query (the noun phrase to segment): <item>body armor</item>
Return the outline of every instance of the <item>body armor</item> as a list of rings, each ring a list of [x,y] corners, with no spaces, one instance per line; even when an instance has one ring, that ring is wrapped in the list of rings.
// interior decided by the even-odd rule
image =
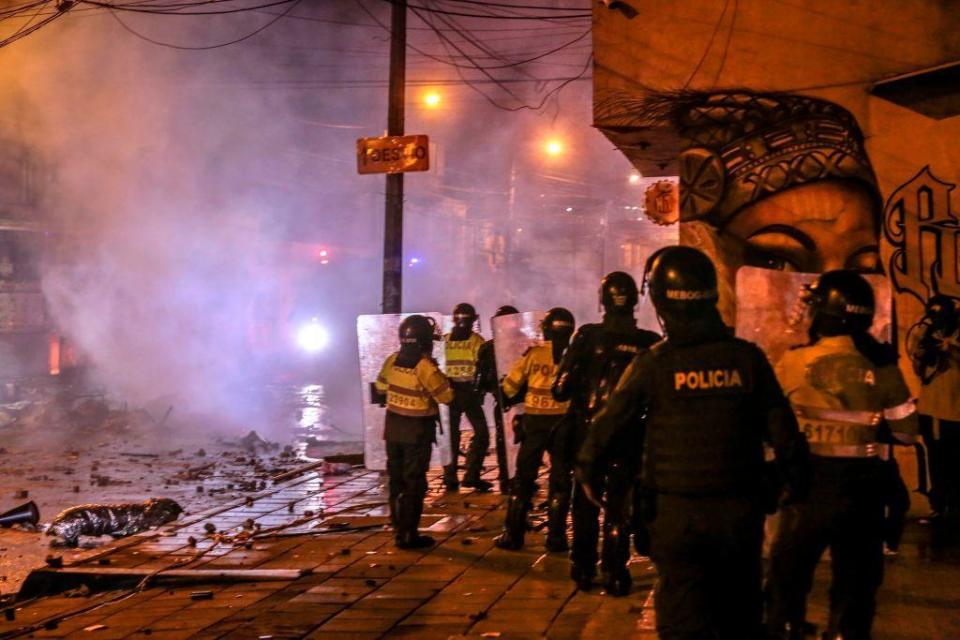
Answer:
[[[479,334],[472,333],[464,340],[452,340],[452,333],[448,333],[444,338],[445,342],[446,364],[446,372],[452,381],[459,384],[474,386],[477,382],[479,352],[485,341]]]
[[[548,341],[542,344],[530,347],[505,378],[502,385],[504,395],[510,399],[520,394],[525,384],[527,389],[523,399],[525,415],[565,415],[569,407],[569,402],[559,402],[552,396],[552,388],[558,369],[554,361],[553,344]]]
[[[660,340],[660,336],[655,333],[635,327],[631,319],[618,319],[600,324],[586,324],[578,330],[561,362],[553,389],[554,397],[559,401],[570,401],[572,409],[582,421],[586,421],[602,409],[623,373],[634,357]]]
[[[777,373],[811,449],[812,478],[808,500],[783,511],[778,537],[771,548],[769,625],[774,632],[801,627],[805,616],[806,598],[811,589],[816,566],[826,547],[830,547],[833,576],[830,592],[830,613],[826,637],[870,638],[877,590],[882,582],[885,512],[890,496],[890,464],[885,462],[891,441],[911,442],[920,429],[916,410],[891,348],[867,336],[873,319],[874,296],[864,278],[848,270],[824,273],[810,289],[808,302],[813,313],[809,345],[787,351],[777,364]]]
[[[386,395],[387,410],[398,415],[417,417],[435,416],[439,414],[438,403],[449,403],[454,398],[450,382],[429,357],[422,357],[413,368],[396,365],[397,353],[388,357],[375,383],[376,389],[381,393]]]
[[[860,353],[849,335],[822,337],[815,344],[787,351],[776,367],[777,375],[792,405],[813,454],[826,457],[885,457],[889,440],[901,433],[906,439],[919,433],[919,424],[914,403],[896,363],[877,366]]]
[[[587,436],[591,418],[605,406],[622,375],[633,359],[661,339],[656,333],[637,328],[632,316],[608,314],[602,324],[587,324],[578,330],[562,359],[553,389],[554,398],[561,402],[570,402],[571,452],[575,453]],[[603,465],[597,467],[585,481],[606,495],[603,522],[603,546],[600,555],[609,593],[624,596],[630,590],[630,574],[626,567],[629,556],[629,542],[631,526],[630,508],[639,458],[635,450],[621,442],[620,446],[612,448]],[[589,589],[595,574],[598,556],[597,547],[600,534],[600,509],[587,496],[579,482],[573,490],[573,538],[571,575],[580,588]],[[634,441],[635,433],[624,433],[624,442]]]

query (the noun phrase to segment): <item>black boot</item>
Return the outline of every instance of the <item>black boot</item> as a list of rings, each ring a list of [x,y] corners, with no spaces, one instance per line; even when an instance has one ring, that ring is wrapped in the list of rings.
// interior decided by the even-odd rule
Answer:
[[[480,493],[486,493],[491,491],[494,485],[488,481],[478,478],[476,479],[466,480],[462,483],[464,487],[473,488]]]
[[[575,582],[578,589],[582,591],[590,591],[593,585],[593,580],[596,574],[595,567],[584,567],[575,563],[571,565],[571,579]]]
[[[615,522],[607,522],[607,518],[614,514],[608,511],[605,515],[601,565],[604,574],[607,591],[610,595],[619,596],[628,595],[632,581],[627,565],[629,560],[630,550],[629,529],[626,518],[622,518]]]
[[[402,549],[419,549],[431,547],[434,543],[434,539],[429,536],[419,534],[418,528],[422,506],[422,498],[418,499],[414,496],[402,494],[397,499],[399,508],[398,519],[399,528],[396,540],[396,546]]]
[[[607,594],[617,597],[625,596],[629,594],[632,586],[632,578],[627,568],[625,567],[607,573],[605,577],[605,586]]]
[[[495,540],[495,545],[500,548],[508,550],[518,550],[523,547],[525,532],[527,524],[527,501],[513,494],[509,499],[503,532]]]
[[[389,499],[389,517],[391,526],[397,536],[399,535],[399,508],[397,496],[391,496]]]
[[[548,552],[567,552],[569,548],[567,536],[567,519],[569,508],[569,496],[554,496],[549,500],[548,511],[548,531],[545,545]]]
[[[449,492],[453,492],[458,490],[460,484],[458,478],[458,471],[456,463],[444,467],[443,482],[445,489]]]

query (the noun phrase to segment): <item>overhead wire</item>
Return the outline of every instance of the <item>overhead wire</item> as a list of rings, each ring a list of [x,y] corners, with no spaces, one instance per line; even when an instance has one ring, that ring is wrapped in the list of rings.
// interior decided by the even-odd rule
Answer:
[[[729,28],[724,47],[717,70],[711,85],[711,89],[717,85],[728,60],[730,47],[734,32],[739,8],[739,0],[733,0],[733,8]]]
[[[560,11],[565,12],[589,10],[589,7],[557,7],[538,5],[527,5],[493,2],[486,0],[444,0],[447,2],[451,2],[482,6],[487,7],[499,7],[518,10],[521,9],[528,9],[552,11]]]
[[[570,20],[587,19],[592,18],[592,13],[585,13],[561,15],[511,15],[475,13],[469,13],[456,11],[452,11],[420,5],[416,5],[404,2],[410,10],[446,15],[486,19],[517,20]],[[390,4],[395,4],[398,0],[380,0]]]
[[[71,8],[71,5],[66,5],[64,9],[59,10],[55,13],[48,16],[39,21],[34,23],[36,16],[30,18],[29,23],[31,23],[20,28],[15,33],[0,40],[0,47],[6,46],[28,36],[61,17]]]
[[[254,6],[220,10],[200,11],[162,10],[105,2],[98,0],[78,0],[78,2],[96,6],[113,11],[123,11],[156,15],[174,15],[178,16],[197,15],[219,15],[249,12],[259,9],[282,5],[296,4],[300,0],[275,0]],[[184,4],[181,6],[200,6],[211,3],[211,0],[207,0],[198,4]],[[231,1],[233,0],[212,0],[214,2]],[[277,21],[284,16],[277,16]]]
[[[252,31],[238,38],[225,42],[212,45],[193,46],[185,45],[180,45],[161,41],[141,33],[135,30],[129,25],[124,22],[115,11],[110,11],[111,16],[116,20],[121,27],[134,36],[150,43],[172,49],[196,51],[201,50],[209,50],[221,48],[242,42],[255,36],[264,31],[276,23],[284,17],[283,15],[276,16],[263,25]],[[301,0],[282,0],[289,3],[288,12],[297,6]]]
[[[688,88],[706,60],[712,48],[717,35],[728,10],[731,0],[725,0],[722,11],[714,26],[706,47],[700,58],[681,89],[684,90]]]
[[[524,102],[505,86],[502,80],[495,78],[473,60],[461,49],[451,42],[445,34],[439,31],[434,31],[442,42],[450,45],[467,58],[477,70],[481,71],[487,78],[513,98],[522,104],[515,106],[504,105],[475,85],[473,81],[464,76],[459,67],[455,70],[466,85],[480,95],[493,106],[499,109],[512,112],[524,110],[539,110],[543,108],[551,97],[559,95],[560,91],[574,81],[584,76],[589,67],[592,60],[592,54],[588,57],[582,70],[571,78],[564,79],[560,84],[546,93],[538,104],[532,105]],[[412,11],[428,26],[435,27],[436,25],[415,10]],[[439,18],[449,26],[454,27],[450,22],[443,18]],[[588,31],[580,37],[584,37],[590,32]]]
[[[473,67],[489,80],[498,86],[500,89],[519,102],[521,99],[512,91],[501,83],[486,69],[477,63],[467,54],[443,32],[435,31],[443,46],[452,48],[467,59]],[[501,109],[507,110],[508,108],[501,104],[491,97],[475,87],[471,83],[464,75],[461,68],[458,65],[455,69],[458,76],[470,87],[485,97],[490,104]],[[434,25],[415,9],[411,9],[416,16],[425,24],[432,27]]]

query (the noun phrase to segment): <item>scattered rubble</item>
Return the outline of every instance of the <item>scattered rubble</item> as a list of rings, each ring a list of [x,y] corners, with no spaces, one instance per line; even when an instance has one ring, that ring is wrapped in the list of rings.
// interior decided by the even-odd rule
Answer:
[[[118,505],[137,503],[154,494],[175,501],[185,513],[198,514],[233,501],[257,500],[258,494],[281,481],[313,470],[336,476],[363,459],[319,458],[362,448],[359,443],[329,443],[301,435],[293,445],[273,442],[251,429],[242,437],[229,438],[202,423],[193,424],[178,413],[174,422],[173,406],[166,402],[146,410],[111,401],[107,395],[48,378],[34,386],[21,384],[15,402],[0,402],[0,514],[13,509],[30,498],[42,512],[51,515],[77,504]],[[28,571],[42,563],[50,548],[50,539],[41,535],[45,526],[25,522],[0,530],[0,599],[14,591]],[[61,551],[67,563],[104,544],[106,539],[86,538]],[[246,531],[252,535],[262,535],[256,527]]]

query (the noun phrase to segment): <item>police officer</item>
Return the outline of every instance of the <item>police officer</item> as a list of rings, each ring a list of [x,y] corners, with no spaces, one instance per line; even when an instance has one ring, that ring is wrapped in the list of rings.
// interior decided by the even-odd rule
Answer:
[[[830,591],[830,620],[824,639],[869,640],[875,607],[875,594],[882,581],[885,491],[889,472],[884,461],[889,449],[885,442],[911,442],[920,429],[915,405],[896,363],[895,348],[878,342],[869,334],[875,307],[873,290],[861,276],[848,270],[824,273],[809,289],[806,299],[812,314],[809,345],[788,351],[777,365],[777,374],[808,441],[811,453],[811,478],[809,499],[783,510],[778,535],[771,550],[769,627],[784,638],[802,638],[806,596],[811,588],[815,568],[825,548],[830,547],[834,579]]]
[[[558,402],[569,402],[572,425],[572,452],[585,440],[591,418],[603,408],[623,372],[635,356],[659,341],[660,335],[638,328],[633,313],[640,297],[635,280],[625,272],[612,272],[601,281],[600,296],[604,312],[602,323],[584,325],[578,330],[561,362],[552,393]],[[601,494],[606,493],[602,563],[608,594],[623,595],[630,591],[631,581],[626,566],[629,556],[630,497],[636,470],[633,462],[613,448],[602,465],[596,465],[588,482]],[[573,532],[571,576],[581,590],[589,590],[596,573],[600,507],[587,498],[579,484],[575,483],[572,496]]]
[[[454,393],[454,401],[450,406],[450,423],[449,428],[451,441],[452,463],[444,468],[444,484],[448,491],[455,491],[459,488],[458,469],[461,433],[460,428],[461,417],[465,414],[472,427],[474,434],[466,458],[466,468],[463,481],[464,486],[474,488],[481,492],[489,491],[493,485],[480,477],[483,463],[489,444],[489,431],[482,405],[483,394],[478,390],[478,359],[480,347],[484,344],[484,339],[473,330],[478,317],[474,307],[467,303],[460,303],[453,310],[453,329],[445,336],[446,372],[452,382]]]
[[[763,352],[755,345],[733,337],[719,316],[716,271],[707,256],[690,247],[671,247],[659,252],[650,266],[649,291],[667,339],[636,357],[602,412],[594,420],[587,439],[578,456],[577,477],[595,478],[609,448],[618,446],[618,435],[636,430],[643,433],[642,483],[648,498],[646,511],[651,538],[650,549],[659,577],[655,601],[658,634],[662,640],[705,638],[752,640],[762,635],[761,556],[764,515],[763,511],[764,443],[772,444],[789,487],[799,487],[806,458],[805,442],[798,432],[796,421]]]
[[[529,348],[511,370],[502,383],[503,395],[511,399],[523,393],[524,409],[519,436],[520,444],[503,533],[496,539],[496,546],[514,551],[523,547],[528,513],[536,488],[536,480],[545,450],[550,453],[550,464],[548,498],[548,528],[546,547],[551,552],[568,551],[566,526],[571,490],[571,477],[569,432],[566,415],[569,403],[556,401],[552,394],[552,387],[562,355],[569,344],[575,325],[574,317],[569,310],[559,307],[549,310],[541,324],[543,342]]]
[[[498,467],[498,479],[499,489],[502,494],[509,494],[509,478],[505,435],[504,416],[505,407],[502,401],[496,362],[494,339],[490,338],[481,345],[478,355],[478,386],[481,393],[490,393],[494,400],[495,445]],[[517,309],[510,305],[503,305],[496,310],[493,318],[520,313]]]
[[[386,443],[389,499],[391,516],[395,529],[397,546],[406,549],[430,547],[433,543],[433,538],[417,533],[427,487],[426,477],[439,416],[437,403],[450,403],[454,396],[450,383],[431,356],[436,327],[430,318],[417,314],[404,319],[399,328],[400,350],[387,358],[374,385],[387,407],[384,434]]]

